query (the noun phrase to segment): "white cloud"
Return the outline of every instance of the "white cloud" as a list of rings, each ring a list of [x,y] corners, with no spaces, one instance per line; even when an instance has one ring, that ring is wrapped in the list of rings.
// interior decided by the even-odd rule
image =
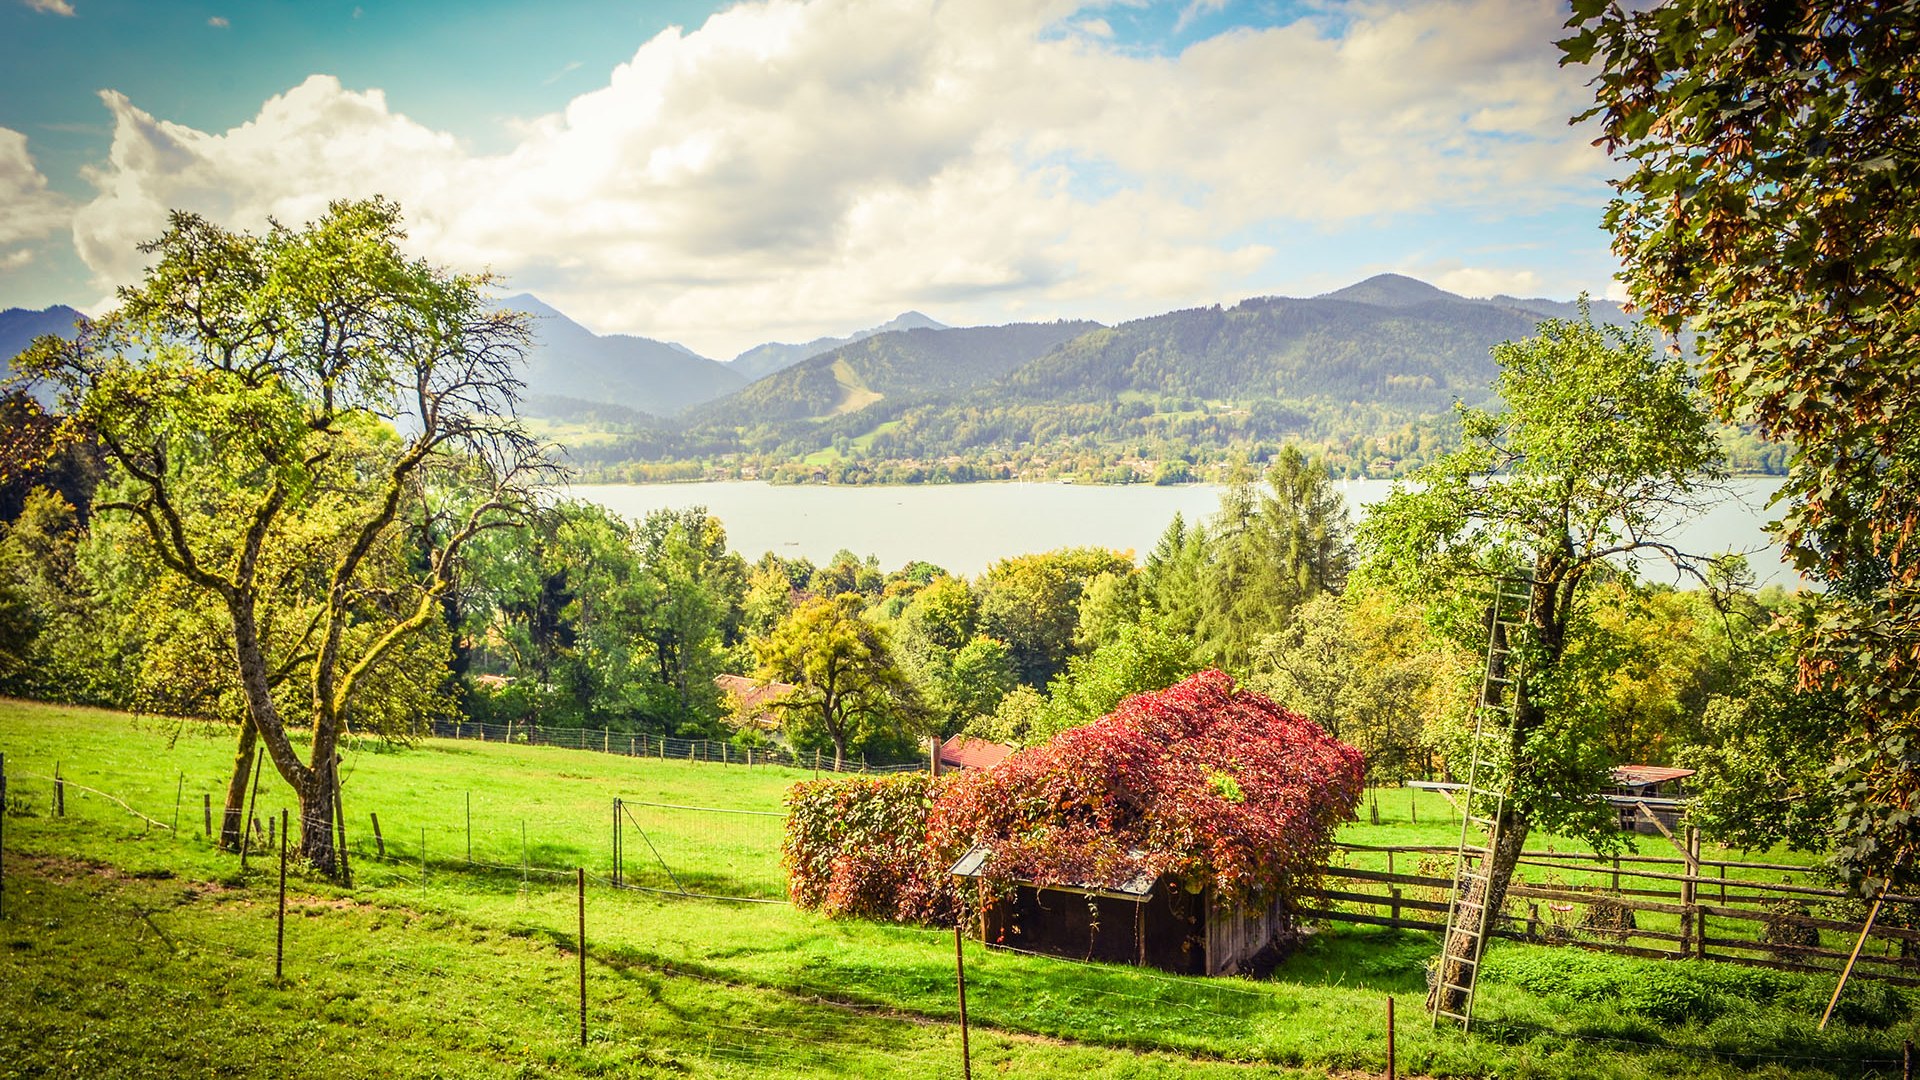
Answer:
[[[1542,295],[1545,290],[1540,273],[1531,269],[1522,269],[1462,266],[1453,264],[1424,270],[1419,275],[1442,289],[1467,297],[1485,298],[1503,294],[1522,298]]]
[[[266,102],[254,120],[226,132],[205,133],[154,118],[117,93],[102,94],[116,125],[109,161],[87,174],[99,191],[74,221],[78,250],[104,286],[129,279],[142,265],[132,245],[159,232],[168,207],[191,208],[242,228],[312,217],[333,197],[382,193],[402,201],[419,250],[462,268],[489,265],[595,327],[681,340],[717,356],[769,338],[802,339],[911,306],[937,307],[947,319],[1083,314],[1105,317],[1220,299],[1274,256],[1258,236],[1402,214],[1535,210],[1593,184],[1603,161],[1566,122],[1583,93],[1578,76],[1560,70],[1550,42],[1561,18],[1550,5],[1517,0],[1438,0],[1415,7],[1383,3],[1344,10],[1340,20],[1222,33],[1171,57],[1133,56],[1100,39],[1069,3],[992,0],[943,5],[904,0],[769,0],[729,8],[695,30],[669,29],[647,42],[599,88],[519,130],[513,150],[483,157],[391,110],[380,91],[355,92],[322,75]]]
[[[49,190],[46,179],[38,170],[29,152],[26,138],[22,133],[0,127],[0,248],[46,238],[67,224],[70,207],[66,199]],[[10,260],[17,257],[17,252],[7,256]]]
[[[76,13],[71,3],[66,0],[22,0],[26,7],[34,11],[68,17],[73,17]]]
[[[1228,5],[1229,0],[1190,0],[1175,23],[1175,33],[1183,33],[1198,19],[1225,9]]]
[[[212,16],[207,21],[207,25],[212,28],[222,29],[230,27],[230,20],[223,16]]]

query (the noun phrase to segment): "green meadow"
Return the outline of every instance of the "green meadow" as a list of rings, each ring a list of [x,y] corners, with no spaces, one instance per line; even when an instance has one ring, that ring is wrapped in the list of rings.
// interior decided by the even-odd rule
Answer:
[[[293,870],[288,883],[284,979],[274,981],[277,859],[256,849],[244,870],[203,836],[202,795],[219,801],[233,753],[230,732],[73,708],[0,701],[0,745],[9,779],[0,950],[0,1077],[167,1077],[960,1076],[961,1043],[952,932],[825,919],[785,906],[778,817],[654,805],[774,812],[801,771],[628,758],[562,749],[434,740],[400,750],[359,746],[343,773],[354,881],[344,889]],[[1815,1031],[1834,979],[1701,963],[1661,963],[1502,942],[1491,951],[1473,1036],[1432,1027],[1420,1007],[1432,935],[1328,926],[1270,978],[1209,980],[1021,955],[966,942],[968,1038],[975,1074],[1042,1077],[1371,1076],[1385,1073],[1388,997],[1397,1001],[1396,1050],[1401,1075],[1604,1078],[1897,1076],[1902,1041],[1917,1036],[1912,993],[1866,982],[1850,985],[1836,1024]],[[1342,838],[1359,843],[1452,843],[1458,832],[1437,795],[1383,792],[1381,825],[1352,824]],[[587,1038],[580,1046],[575,868],[587,870]],[[611,888],[614,798],[626,800],[624,891]],[[263,822],[294,806],[290,789],[270,775],[258,790]],[[51,815],[54,768],[67,780],[64,818]],[[736,899],[687,899],[680,890]]]

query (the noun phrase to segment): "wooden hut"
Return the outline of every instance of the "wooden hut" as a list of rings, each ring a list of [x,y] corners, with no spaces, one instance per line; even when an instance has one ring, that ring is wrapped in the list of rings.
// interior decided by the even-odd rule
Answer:
[[[1015,881],[1012,893],[984,909],[977,931],[986,944],[1071,959],[1130,964],[1190,975],[1228,975],[1258,970],[1293,925],[1279,902],[1257,911],[1218,902],[1211,885],[1194,894],[1171,878],[1148,879],[1144,875],[1107,887]],[[950,869],[955,878],[980,878],[991,851],[984,845],[974,847]]]
[[[1692,769],[1630,764],[1614,767],[1611,777],[1613,786],[1609,793],[1609,801],[1619,809],[1621,830],[1650,834],[1672,834],[1684,812],[1676,801],[1685,798],[1684,781],[1696,774]]]

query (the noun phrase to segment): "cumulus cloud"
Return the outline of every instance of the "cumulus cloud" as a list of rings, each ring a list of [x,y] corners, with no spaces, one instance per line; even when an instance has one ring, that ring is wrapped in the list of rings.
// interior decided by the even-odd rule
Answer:
[[[29,152],[26,136],[16,131],[0,127],[0,248],[13,248],[17,245],[42,239],[61,229],[66,224],[70,208],[67,200],[49,190],[46,179],[38,170]],[[6,255],[11,266],[25,261],[20,248]]]
[[[116,128],[108,161],[87,173],[98,193],[75,217],[77,247],[104,286],[139,273],[136,243],[157,233],[169,207],[186,207],[241,227],[313,217],[331,197],[382,193],[402,201],[421,251],[461,267],[490,266],[596,327],[680,339],[717,356],[770,337],[803,338],[908,306],[937,307],[948,320],[999,312],[1112,315],[1215,299],[1274,257],[1266,236],[1394,215],[1550,206],[1572,187],[1592,186],[1602,161],[1564,121],[1578,108],[1579,80],[1558,69],[1550,42],[1560,18],[1551,6],[1518,0],[1432,0],[1418,5],[1368,4],[1270,29],[1223,32],[1172,56],[1142,56],[1111,44],[1069,3],[1022,0],[769,0],[730,7],[691,31],[674,27],[646,42],[598,88],[520,129],[511,151],[482,156],[390,109],[383,95],[319,75],[266,102],[254,120],[225,132],[203,132],[155,118],[118,93],[102,94]]]
[[[1497,295],[1528,297],[1541,295],[1545,290],[1540,273],[1531,269],[1523,269],[1463,266],[1457,264],[1423,272],[1425,277],[1438,287],[1467,297],[1489,297]]]
[[[223,16],[212,16],[207,21],[207,25],[212,28],[222,29],[230,27],[230,20]]]
[[[73,17],[76,13],[71,3],[66,0],[22,0],[26,7],[34,11],[68,17]]]

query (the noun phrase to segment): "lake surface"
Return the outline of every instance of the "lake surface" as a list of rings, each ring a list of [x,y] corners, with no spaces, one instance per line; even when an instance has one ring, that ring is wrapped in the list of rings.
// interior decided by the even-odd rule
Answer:
[[[971,578],[1004,557],[1071,546],[1097,546],[1132,552],[1142,560],[1177,512],[1193,523],[1216,511],[1222,488],[1216,485],[1111,486],[1013,482],[915,486],[770,485],[762,482],[723,482],[573,485],[570,494],[635,519],[659,508],[703,507],[724,522],[731,547],[752,561],[767,551],[824,563],[841,549],[876,556],[883,570],[894,570],[918,558]],[[1779,477],[1731,480],[1729,496],[1675,532],[1682,550],[1707,553],[1745,551],[1760,582],[1791,585],[1798,579],[1766,535],[1767,501],[1783,482]],[[1337,481],[1354,518],[1390,491],[1390,480]],[[1644,577],[1672,581],[1673,573],[1657,561],[1643,566]]]

